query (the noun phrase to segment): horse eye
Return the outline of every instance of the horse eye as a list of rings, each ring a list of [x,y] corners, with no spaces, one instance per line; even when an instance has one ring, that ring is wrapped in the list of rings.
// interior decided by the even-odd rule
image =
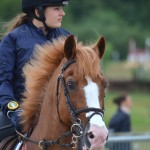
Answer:
[[[69,81],[68,80],[67,85],[68,90],[75,90],[75,82],[71,81]]]

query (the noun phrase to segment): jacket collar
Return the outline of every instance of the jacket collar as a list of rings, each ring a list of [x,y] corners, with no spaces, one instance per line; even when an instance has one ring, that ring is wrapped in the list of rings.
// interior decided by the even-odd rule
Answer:
[[[55,28],[49,28],[48,34],[46,35],[44,33],[42,29],[43,28],[38,28],[33,24],[31,20],[28,21],[29,26],[33,28],[38,32],[44,34],[46,36],[49,36],[51,32],[55,31]]]
[[[121,106],[120,109],[121,111],[129,115],[130,114],[130,110],[126,107],[125,106]]]

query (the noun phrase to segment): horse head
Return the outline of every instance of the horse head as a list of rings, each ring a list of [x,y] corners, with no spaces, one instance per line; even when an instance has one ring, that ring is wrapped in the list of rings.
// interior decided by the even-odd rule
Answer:
[[[64,47],[65,63],[63,61],[61,64],[61,69],[57,84],[57,102],[58,112],[60,120],[66,124],[66,125],[70,125],[73,132],[72,143],[75,144],[80,139],[80,147],[84,150],[90,150],[101,149],[106,141],[108,135],[108,131],[106,127],[103,119],[104,115],[104,103],[105,87],[106,87],[104,78],[100,70],[99,61],[103,56],[105,49],[105,41],[103,37],[99,39],[99,41],[93,46],[83,46],[82,43],[79,47],[73,35],[70,35],[65,41]]]

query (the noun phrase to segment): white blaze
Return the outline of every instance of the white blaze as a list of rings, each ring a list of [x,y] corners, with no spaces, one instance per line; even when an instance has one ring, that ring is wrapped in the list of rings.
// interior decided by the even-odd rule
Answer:
[[[94,108],[101,108],[100,105],[99,100],[100,92],[99,94],[99,89],[97,84],[90,79],[92,78],[86,77],[87,83],[88,83],[84,88],[85,94],[87,105],[90,109],[91,107]],[[100,127],[105,126],[105,124],[100,115],[94,115],[91,119],[90,121],[91,125],[94,124],[100,126]],[[86,117],[90,116],[93,112],[90,112],[86,114]]]

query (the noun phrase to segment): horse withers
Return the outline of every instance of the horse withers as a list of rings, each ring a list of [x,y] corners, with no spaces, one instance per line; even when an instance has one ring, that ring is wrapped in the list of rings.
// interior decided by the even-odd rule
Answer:
[[[103,37],[99,39],[99,40],[95,45],[87,46],[77,42],[73,35],[69,35],[66,39],[62,38],[54,41],[53,44],[48,43],[42,46],[37,46],[33,59],[24,67],[25,85],[26,90],[24,96],[23,102],[21,106],[24,111],[21,117],[22,119],[22,124],[24,128],[23,133],[30,133],[27,137],[18,132],[19,135],[24,142],[21,150],[37,150],[41,148],[45,150],[77,149],[82,150],[101,150],[108,136],[108,131],[103,120],[104,110],[104,99],[106,82],[101,72],[99,61],[103,56],[105,48],[105,41]]]

